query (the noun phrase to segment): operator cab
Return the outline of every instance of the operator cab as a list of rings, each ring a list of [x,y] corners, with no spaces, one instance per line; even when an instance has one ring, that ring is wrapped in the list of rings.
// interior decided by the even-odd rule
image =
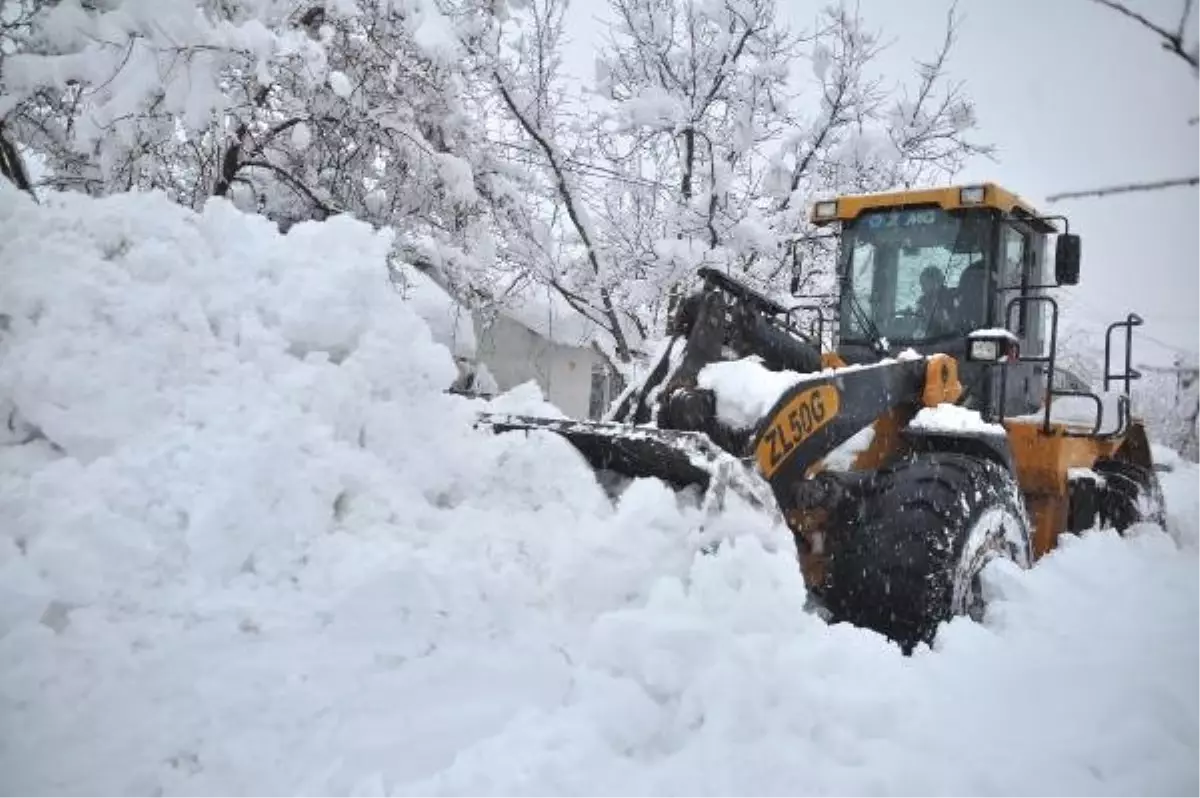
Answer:
[[[935,207],[915,209],[869,209],[847,224],[843,234],[842,284],[840,339],[844,344],[870,345],[880,336],[892,346],[922,346],[961,338],[985,324],[989,218],[977,211],[955,213]]]
[[[1050,346],[1046,304],[1031,300],[1009,304],[1014,297],[1043,295],[1052,286],[1046,273],[1046,235],[1057,232],[1053,225],[1009,191],[991,184],[844,197],[814,205],[812,220],[817,225],[841,224],[838,264],[837,353],[848,363],[870,362],[909,349],[925,354],[944,352],[966,362],[968,335],[982,329],[1005,328],[1015,334],[1022,357],[1044,355]],[[1046,388],[1046,364],[1033,362],[1011,368],[1004,391],[1008,412],[1031,412],[1040,404]],[[989,369],[964,366],[962,373],[968,406],[994,405],[999,398]],[[1071,274],[1063,273],[1058,282],[1074,282]]]

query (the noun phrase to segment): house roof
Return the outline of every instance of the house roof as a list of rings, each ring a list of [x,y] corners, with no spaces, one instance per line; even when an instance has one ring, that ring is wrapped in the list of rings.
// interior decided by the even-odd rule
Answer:
[[[615,358],[615,344],[610,333],[602,326],[575,309],[558,290],[550,286],[526,280],[519,285],[512,285],[503,292],[503,298],[493,306],[496,312],[520,324],[542,338],[564,346],[587,348],[597,350],[611,360]]]

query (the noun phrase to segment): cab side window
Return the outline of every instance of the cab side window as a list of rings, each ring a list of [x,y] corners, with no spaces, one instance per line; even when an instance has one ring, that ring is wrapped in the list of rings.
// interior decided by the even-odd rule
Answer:
[[[1002,262],[1001,267],[1002,282],[1005,287],[1012,287],[1021,285],[1025,272],[1028,248],[1027,236],[1014,228],[1005,225],[1004,230]]]
[[[1005,292],[1005,299],[1000,305],[997,321],[1007,327],[1010,321],[1004,317],[1008,300],[1019,293],[1024,292],[1011,289],[1024,289],[1030,284],[1029,280],[1031,264],[1028,236],[1020,231],[1010,226],[1004,226],[1001,246],[1000,281],[1001,287],[1011,290]],[[1021,335],[1026,333],[1028,308],[1022,304],[1015,314],[1017,328],[1013,331]]]

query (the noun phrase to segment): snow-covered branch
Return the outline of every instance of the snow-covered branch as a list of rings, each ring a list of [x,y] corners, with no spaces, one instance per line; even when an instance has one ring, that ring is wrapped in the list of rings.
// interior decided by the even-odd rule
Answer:
[[[537,126],[532,115],[525,111],[516,100],[512,91],[498,70],[494,70],[492,75],[498,90],[510,112],[541,151],[554,177],[557,195],[565,207],[574,230],[582,242],[587,260],[594,274],[599,278],[604,274],[597,249],[597,240],[587,220],[586,211],[579,200],[577,190],[573,187],[562,157],[555,146]],[[630,351],[617,312],[607,288],[601,287],[599,292],[607,328],[614,340],[618,357],[625,362],[630,359]],[[563,292],[569,301],[578,302],[578,296]],[[555,284],[556,289],[563,290],[560,285]]]
[[[1194,186],[1200,184],[1200,177],[1194,176],[1186,178],[1181,178],[1113,185],[1092,189],[1057,193],[1046,197],[1047,201],[1051,203],[1066,199],[1094,197],[1102,197],[1115,194],[1145,192],[1185,186]]]
[[[136,189],[158,191],[199,210],[214,194],[288,227],[344,213],[393,231],[395,255],[419,266],[469,306],[491,306],[528,286],[546,287],[609,334],[612,352],[625,361],[663,330],[676,298],[687,289],[700,265],[735,270],[768,291],[783,291],[798,260],[805,262],[802,284],[818,289],[829,276],[830,248],[814,238],[804,212],[814,198],[848,190],[875,190],[951,174],[970,155],[988,151],[967,138],[977,123],[964,86],[949,79],[954,17],[937,52],[917,65],[910,87],[874,74],[879,39],[849,6],[824,9],[811,31],[793,32],[780,22],[776,0],[609,0],[612,12],[598,56],[595,84],[576,96],[560,74],[566,0],[352,0],[293,2],[172,0],[40,3],[16,0],[0,34],[0,118],[8,142],[0,166],[19,181],[17,151],[37,155],[47,187],[100,194]]]
[[[1200,49],[1195,41],[1189,46],[1185,39],[1194,6],[1193,0],[1184,0],[1178,22],[1174,30],[1170,30],[1116,0],[1094,0],[1092,1],[1130,19],[1149,31],[1160,37],[1163,49],[1177,56],[1186,62],[1194,71],[1198,69],[1198,57]]]

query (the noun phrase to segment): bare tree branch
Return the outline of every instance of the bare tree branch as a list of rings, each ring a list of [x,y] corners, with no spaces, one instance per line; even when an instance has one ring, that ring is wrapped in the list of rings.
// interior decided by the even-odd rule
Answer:
[[[34,191],[21,155],[14,144],[9,139],[4,128],[3,121],[0,121],[0,173],[20,189],[27,192],[37,202],[37,197]]]
[[[1140,192],[1195,185],[1200,184],[1200,176],[1194,177],[1171,179],[1110,186],[1093,189],[1060,193],[1048,196],[1046,200],[1050,203],[1065,199],[1092,197],[1101,197],[1114,194]]]
[[[1171,32],[1153,22],[1141,14],[1130,9],[1122,3],[1115,0],[1092,0],[1095,2],[1135,21],[1158,36],[1163,40],[1162,45],[1164,49],[1178,56],[1188,63],[1194,71],[1198,69],[1197,56],[1186,51],[1183,45],[1183,38],[1186,28],[1186,23],[1191,10],[1192,0],[1185,0],[1183,12],[1176,32]]]
[[[1184,0],[1181,15],[1175,32],[1169,31],[1116,0],[1092,0],[1096,3],[1136,22],[1162,39],[1162,47],[1180,57],[1190,65],[1193,71],[1197,71],[1197,56],[1184,48],[1184,37],[1193,8],[1194,0]],[[1051,203],[1066,199],[1101,197],[1117,194],[1142,192],[1197,185],[1200,181],[1199,177],[1186,177],[1107,186],[1091,189],[1058,193],[1047,197],[1047,201]],[[1186,122],[1190,126],[1197,125],[1197,118],[1193,117]]]
[[[602,271],[596,251],[596,242],[593,242],[582,217],[584,211],[578,207],[578,201],[567,180],[566,170],[553,143],[548,140],[521,109],[498,71],[493,70],[492,77],[504,102],[517,121],[542,152],[554,174],[558,194],[563,201],[574,228],[583,243],[589,263],[597,276],[601,275]],[[607,289],[601,288],[600,293],[604,314],[609,323],[609,332],[613,335],[618,357],[624,362],[629,362],[631,354],[615,306]]]
[[[305,197],[319,210],[326,216],[335,215],[339,212],[317,197],[315,193],[298,179],[282,168],[267,161],[249,160],[241,163],[241,168],[262,168],[273,172],[298,193]]]

